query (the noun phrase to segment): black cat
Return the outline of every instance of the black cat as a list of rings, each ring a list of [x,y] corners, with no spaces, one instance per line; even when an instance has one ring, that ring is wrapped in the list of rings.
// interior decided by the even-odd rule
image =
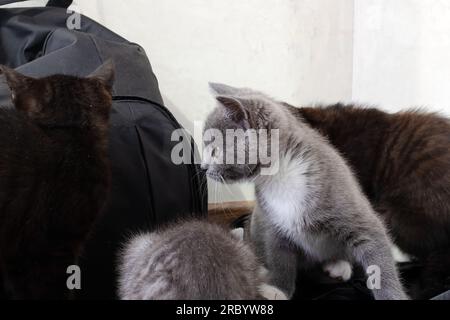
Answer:
[[[13,299],[62,299],[71,296],[66,284],[68,266],[75,264],[93,225],[103,208],[110,188],[110,171],[107,153],[109,115],[112,103],[111,91],[114,75],[112,62],[106,62],[87,78],[59,75],[37,79],[25,76],[4,66],[0,66],[0,74],[3,73],[11,90],[11,96],[15,109],[0,108],[0,272],[3,295]]]

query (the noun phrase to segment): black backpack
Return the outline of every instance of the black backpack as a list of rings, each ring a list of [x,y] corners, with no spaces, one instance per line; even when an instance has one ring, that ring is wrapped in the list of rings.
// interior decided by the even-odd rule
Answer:
[[[133,232],[150,230],[159,225],[187,216],[205,216],[207,212],[207,191],[200,192],[200,186],[205,184],[205,176],[193,161],[197,151],[192,139],[188,134],[184,133],[183,142],[190,151],[191,164],[175,165],[171,159],[171,150],[178,141],[171,141],[172,132],[182,127],[164,106],[156,79],[144,50],[138,45],[130,42],[85,16],[81,17],[81,30],[68,30],[66,23],[70,15],[65,8],[72,1],[49,1],[62,7],[0,8],[0,63],[12,67],[25,74],[38,77],[54,74],[63,74],[85,76],[89,74],[110,57],[116,66],[116,79],[113,90],[113,109],[111,115],[110,144],[109,152],[112,169],[112,190],[107,208],[97,225],[81,260],[82,289],[77,292],[77,298],[98,298],[103,299],[116,298],[116,262],[121,243]],[[9,89],[4,83],[0,83],[0,106],[11,106]],[[0,1],[0,5],[14,1]]]

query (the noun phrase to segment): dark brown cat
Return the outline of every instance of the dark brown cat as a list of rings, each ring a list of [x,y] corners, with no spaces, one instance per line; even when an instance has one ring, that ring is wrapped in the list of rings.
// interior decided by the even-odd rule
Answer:
[[[112,63],[108,61],[87,78],[58,75],[37,79],[25,76],[4,66],[0,67],[11,90],[11,97],[16,109],[0,108],[0,284],[4,297],[16,299],[60,299],[70,296],[66,285],[68,266],[75,264],[85,241],[105,203],[110,185],[110,172],[107,154],[107,140],[109,117],[112,102],[111,91],[114,73]]]
[[[422,298],[429,297],[445,290],[445,283],[450,278],[450,124],[449,120],[434,114],[412,111],[389,114],[373,108],[364,108],[337,104],[326,107],[291,109],[295,114],[302,117],[313,127],[329,138],[330,142],[339,150],[352,166],[366,194],[376,209],[382,216],[390,229],[394,241],[405,252],[416,257],[427,265],[423,278],[425,289],[414,296]]]

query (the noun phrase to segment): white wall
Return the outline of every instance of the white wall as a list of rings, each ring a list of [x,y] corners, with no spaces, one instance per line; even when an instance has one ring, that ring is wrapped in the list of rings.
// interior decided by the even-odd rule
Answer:
[[[450,116],[450,1],[446,0],[355,0],[354,37],[353,92],[353,100],[378,104],[383,108],[391,111],[395,111],[413,106],[423,106],[434,111],[443,111]]]
[[[184,111],[189,120],[202,120],[211,109],[211,101],[206,82],[213,80],[239,85],[255,87],[288,101],[300,103],[315,100],[333,101],[344,98],[350,98],[351,88],[352,17],[352,0],[305,0],[301,1],[279,0],[185,0],[135,0],[131,1],[115,0],[76,0],[83,13],[98,20],[123,36],[142,45],[146,49],[159,79],[162,92],[170,102]]]

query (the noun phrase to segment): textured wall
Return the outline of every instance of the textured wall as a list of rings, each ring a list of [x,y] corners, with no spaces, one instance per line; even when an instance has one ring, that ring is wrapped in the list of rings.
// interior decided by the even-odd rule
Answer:
[[[353,84],[353,99],[359,101],[379,104],[382,108],[393,111],[412,106],[423,106],[434,111],[443,111],[450,116],[450,0],[355,0],[355,6]]]

